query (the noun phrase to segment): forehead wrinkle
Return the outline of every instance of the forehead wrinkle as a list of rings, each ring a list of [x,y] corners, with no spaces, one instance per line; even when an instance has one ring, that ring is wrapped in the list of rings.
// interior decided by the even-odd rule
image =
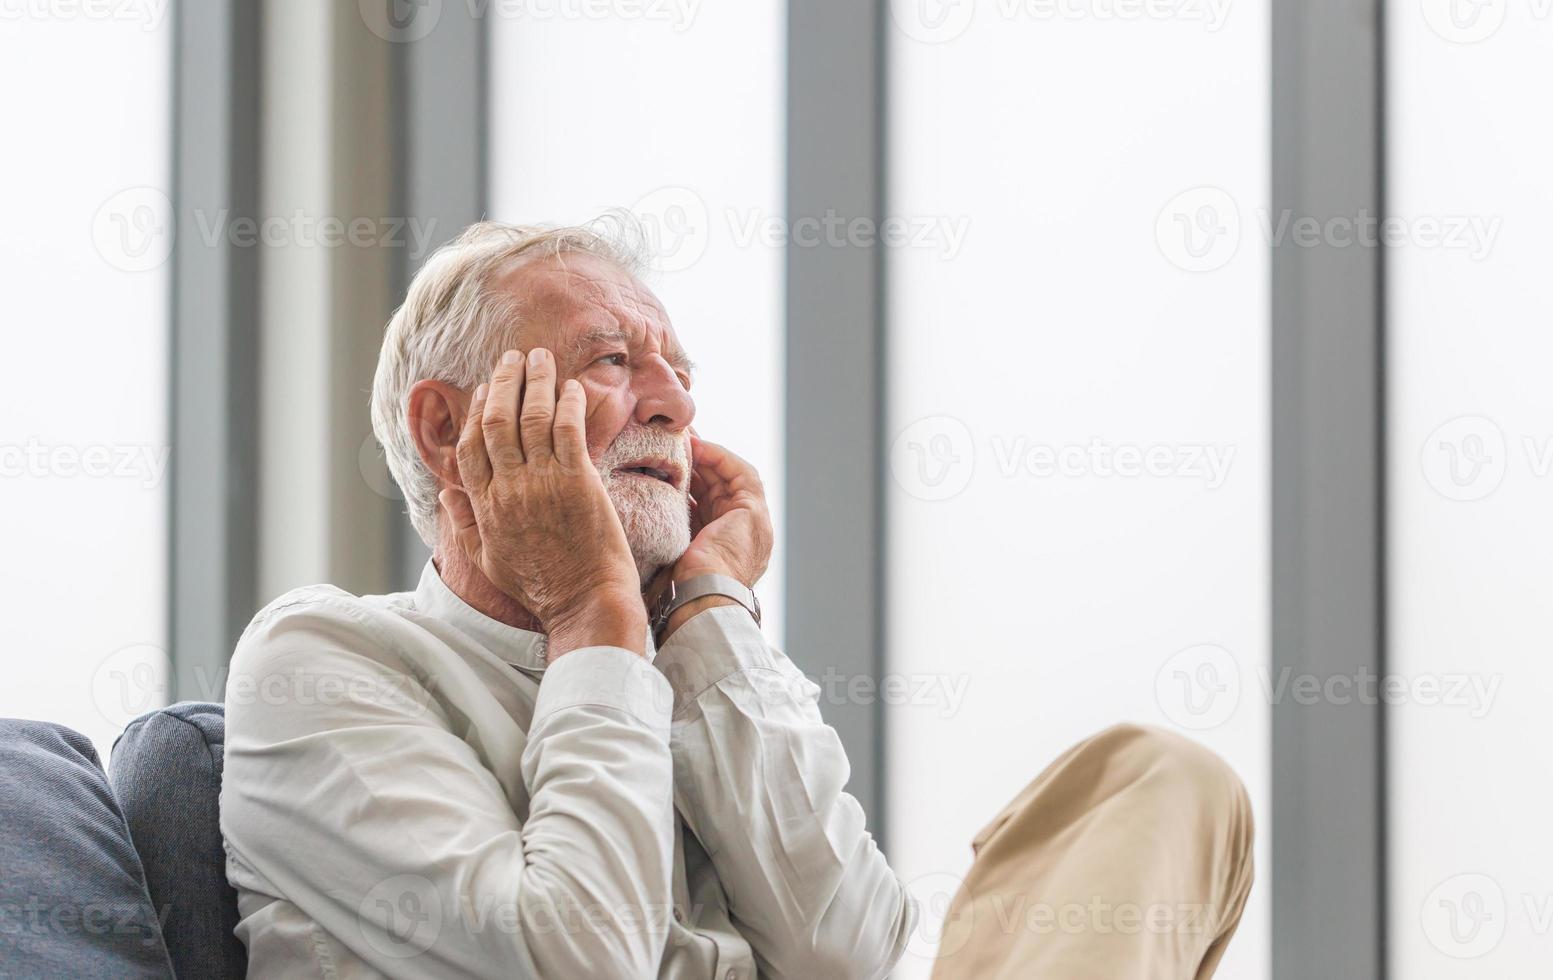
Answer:
[[[637,336],[651,334],[654,327],[660,328],[662,357],[676,370],[693,376],[696,368],[669,326],[667,312],[653,294],[634,279],[623,282],[594,274],[583,265],[552,264],[548,268],[536,269],[531,282],[530,300],[535,309],[549,313],[554,326],[562,327],[585,317],[596,321],[593,326],[584,328],[566,345],[575,358],[585,355],[590,347],[611,341],[629,345]]]

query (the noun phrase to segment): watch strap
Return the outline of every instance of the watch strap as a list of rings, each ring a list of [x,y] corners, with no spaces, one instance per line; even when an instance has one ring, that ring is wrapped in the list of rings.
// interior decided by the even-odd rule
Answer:
[[[658,634],[675,611],[690,602],[709,595],[723,596],[740,604],[748,611],[758,626],[761,621],[761,609],[758,599],[753,590],[736,579],[725,575],[709,573],[690,577],[682,582],[671,582],[653,626],[653,633]]]

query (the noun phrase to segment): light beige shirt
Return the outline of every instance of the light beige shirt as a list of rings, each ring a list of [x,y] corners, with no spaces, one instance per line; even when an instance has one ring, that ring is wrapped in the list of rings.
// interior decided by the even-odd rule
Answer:
[[[493,621],[452,594],[429,562],[415,592],[359,598],[327,585],[294,590],[258,613],[236,648],[227,687],[227,727],[221,815],[229,879],[239,893],[239,936],[249,949],[249,978],[334,977],[755,978],[881,978],[900,957],[912,927],[915,909],[866,830],[860,804],[843,790],[850,770],[839,740],[817,712],[818,692],[739,607],[714,607],[685,623],[651,662],[618,647],[576,649],[547,667],[544,636]]]

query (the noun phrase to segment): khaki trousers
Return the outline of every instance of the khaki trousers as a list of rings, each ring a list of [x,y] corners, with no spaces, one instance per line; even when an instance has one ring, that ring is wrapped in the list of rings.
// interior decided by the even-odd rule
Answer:
[[[1121,724],[1070,748],[1014,799],[971,843],[976,858],[948,913],[932,980],[1203,980],[1212,976],[1240,919],[1253,878],[1251,809],[1243,784],[1219,757],[1191,740],[1157,729]]]

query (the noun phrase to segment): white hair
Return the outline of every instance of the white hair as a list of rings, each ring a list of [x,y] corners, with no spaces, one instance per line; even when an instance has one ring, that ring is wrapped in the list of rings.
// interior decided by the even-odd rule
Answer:
[[[491,289],[493,283],[521,260],[579,252],[599,257],[636,276],[645,267],[647,251],[641,225],[629,212],[616,211],[584,226],[523,226],[487,220],[472,225],[432,255],[412,279],[403,304],[388,321],[370,398],[373,430],[383,448],[387,465],[405,498],[411,522],[424,542],[434,549],[437,537],[438,481],[422,462],[410,429],[407,412],[410,389],[420,380],[436,380],[466,390],[489,378],[501,353],[508,348],[522,312],[514,296]]]

